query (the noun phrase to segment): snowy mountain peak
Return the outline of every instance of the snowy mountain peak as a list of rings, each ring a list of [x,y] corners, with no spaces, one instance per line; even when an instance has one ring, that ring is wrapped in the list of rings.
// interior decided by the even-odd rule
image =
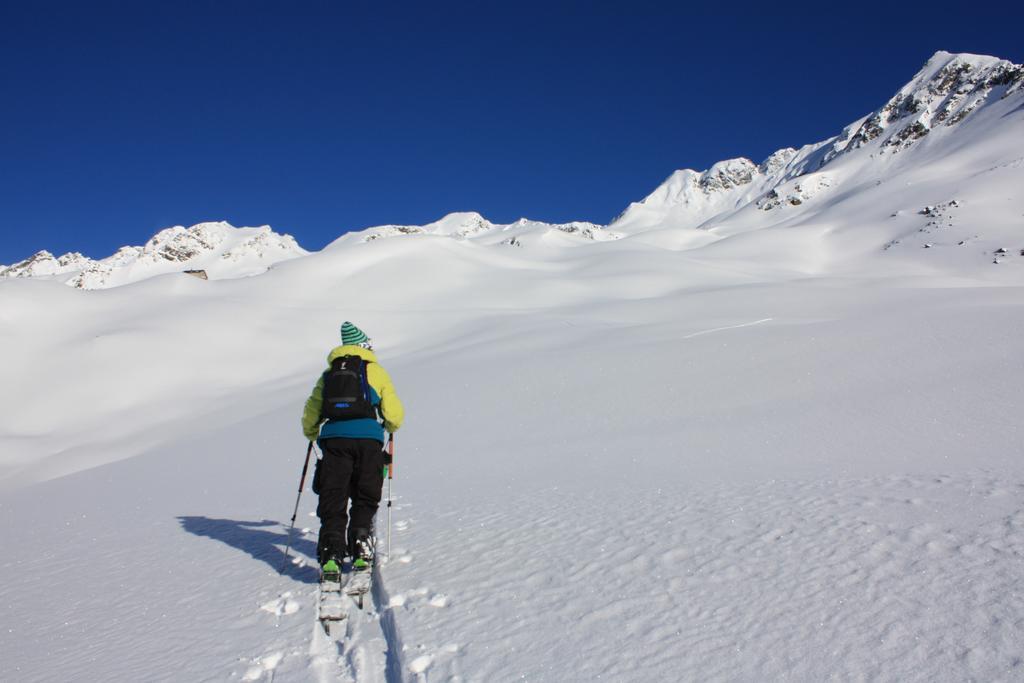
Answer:
[[[233,230],[229,224],[218,222],[201,223],[188,228],[181,226],[174,226],[160,231],[148,240],[143,248],[143,254],[155,254],[169,261],[186,262],[205,252],[213,250],[227,238],[227,230]]]
[[[423,226],[424,231],[430,234],[466,237],[491,229],[495,225],[476,212],[456,212],[447,215],[438,221]]]
[[[674,227],[695,228],[714,217],[748,202],[767,191],[771,183],[780,177],[797,153],[793,148],[785,148],[774,153],[759,165],[744,157],[717,162],[704,172],[685,169],[676,171],[652,193],[639,202],[631,204],[610,226],[615,230],[630,234],[671,222]]]
[[[775,176],[791,162],[798,152],[795,148],[783,148],[773,153],[758,166],[758,172],[767,176]]]
[[[742,157],[718,162],[700,176],[699,186],[706,192],[721,191],[727,191],[737,187],[751,183],[754,176],[758,171],[758,167],[750,160]]]
[[[44,277],[58,275],[82,269],[88,266],[92,261],[78,252],[66,253],[58,258],[46,250],[41,250],[29,258],[8,267],[0,266],[0,277]]]
[[[494,244],[522,246],[545,236],[558,236],[557,245],[562,246],[617,239],[620,235],[606,230],[600,225],[583,221],[577,221],[561,224],[553,224],[521,218],[510,224],[495,224],[476,212],[457,212],[445,216],[439,220],[420,226],[390,224],[368,228],[364,230],[347,234],[332,243],[331,247],[347,244],[355,241],[365,243],[382,239],[415,235],[425,235],[471,241],[483,244]]]
[[[77,253],[69,253],[55,259],[48,251],[41,251],[26,260],[0,270],[0,277],[27,277],[55,279],[80,289],[101,289],[146,279],[152,276],[188,270],[204,270],[211,279],[238,277],[261,273],[274,263],[307,254],[291,236],[275,233],[269,226],[236,228],[226,222],[202,222],[191,227],[175,226],[160,230],[142,246],[125,246],[107,258],[94,260]]]
[[[697,201],[697,193],[706,195],[729,190],[751,183],[754,177],[759,171],[759,167],[748,159],[742,157],[717,162],[709,169],[703,172],[687,169],[675,171],[662,185],[640,203],[648,204],[664,202],[687,203]]]
[[[825,160],[829,160],[838,154],[858,149],[879,138],[881,151],[898,152],[908,148],[940,126],[951,127],[963,121],[987,102],[996,101],[1021,90],[1024,79],[1024,67],[993,57],[965,54],[954,54],[939,51],[935,54],[909,83],[902,88],[881,108],[868,117],[846,144]]]

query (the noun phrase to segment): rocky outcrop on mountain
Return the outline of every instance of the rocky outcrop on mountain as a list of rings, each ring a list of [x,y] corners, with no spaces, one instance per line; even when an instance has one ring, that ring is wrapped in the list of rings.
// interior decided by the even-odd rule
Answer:
[[[737,187],[750,184],[759,171],[759,167],[754,165],[749,159],[739,158],[717,163],[710,169],[699,176],[697,184],[701,191],[709,194],[716,191],[727,191]]]
[[[759,209],[766,211],[788,206],[796,207],[804,204],[832,186],[835,182],[832,177],[825,173],[815,173],[802,176],[782,183],[765,194],[756,204]]]
[[[256,233],[223,252],[220,258],[226,261],[239,262],[252,258],[262,261],[276,261],[284,257],[306,253],[290,235],[283,235],[273,232],[268,226],[256,229]]]
[[[908,148],[939,126],[952,127],[963,121],[986,102],[1001,99],[1021,89],[1024,78],[1024,67],[1004,60],[974,55],[937,52],[919,73],[881,108],[868,117],[846,144],[824,159],[826,163],[836,156],[861,148],[875,139],[882,139],[881,151],[899,152]]]
[[[757,170],[761,175],[770,176],[776,176],[797,156],[798,150],[791,148],[785,148],[775,152],[766,159],[759,165]]]

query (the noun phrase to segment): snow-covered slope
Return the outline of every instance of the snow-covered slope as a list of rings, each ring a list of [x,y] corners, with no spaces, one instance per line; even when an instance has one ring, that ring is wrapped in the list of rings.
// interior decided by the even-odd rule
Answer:
[[[735,203],[700,228],[671,222],[604,230],[577,224],[578,233],[533,223],[494,226],[475,214],[457,214],[409,233],[393,226],[345,236],[323,251],[283,262],[258,277],[214,280],[162,276],[100,291],[78,291],[46,278],[0,279],[0,443],[0,600],[6,616],[0,647],[0,680],[501,681],[1020,680],[1024,671],[1024,596],[1019,589],[1024,546],[1024,466],[1018,422],[1024,407],[1024,257],[1009,249],[1019,215],[1021,92],[995,92],[953,128],[937,129],[898,152],[878,137],[826,161],[826,148],[783,155],[772,175],[801,162],[813,171],[784,183],[830,174],[836,182],[798,204]],[[346,318],[368,331],[406,406],[408,419],[398,435],[394,547],[367,612],[353,615],[343,644],[327,641],[314,620],[315,497],[304,492],[293,551],[300,561],[278,574],[305,449],[298,423],[301,408]],[[745,164],[723,164],[715,174],[723,192],[745,174]],[[979,236],[960,248],[952,237],[968,229]],[[997,238],[1006,239],[1007,254],[993,255]]]
[[[176,226],[162,230],[156,234],[141,247],[122,247],[114,255],[98,260],[93,260],[78,253],[69,253],[56,258],[45,249],[25,260],[8,267],[0,266],[0,278],[39,278],[54,279],[79,289],[102,289],[136,282],[153,276],[190,270],[202,270],[212,279],[239,277],[261,273],[275,263],[307,254],[291,236],[275,233],[267,226],[252,228],[236,228],[225,222],[207,222],[188,227]]]

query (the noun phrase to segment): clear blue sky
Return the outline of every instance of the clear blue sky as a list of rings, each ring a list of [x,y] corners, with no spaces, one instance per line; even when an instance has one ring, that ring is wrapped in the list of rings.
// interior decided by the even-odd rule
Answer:
[[[163,226],[225,219],[236,225],[269,224],[314,250],[348,230],[384,223],[422,224],[457,210],[477,210],[495,222],[509,222],[523,216],[546,221],[589,220],[604,224],[678,168],[703,169],[720,159],[743,155],[759,161],[777,148],[820,141],[883,103],[937,50],[988,54],[1024,62],[1022,3],[706,3],[698,8],[684,2],[367,2],[362,1],[46,2],[2,2],[0,23],[0,263],[12,263],[42,248],[104,257],[123,244],[140,244]]]

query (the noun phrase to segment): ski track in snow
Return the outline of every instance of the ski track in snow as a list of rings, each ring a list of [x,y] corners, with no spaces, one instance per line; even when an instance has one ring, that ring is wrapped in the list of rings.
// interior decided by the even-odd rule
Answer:
[[[381,609],[381,605],[388,605],[388,599],[378,569],[374,569],[377,573],[371,594],[367,597],[362,610],[348,596],[349,610],[346,619],[334,623],[331,635],[327,634],[317,618],[318,587],[311,589],[306,600],[313,623],[307,654],[309,661],[308,672],[300,668],[285,676],[273,677],[277,681],[314,679],[325,683],[335,681],[379,683],[401,682],[400,641],[393,617],[389,611]],[[249,668],[254,676],[257,672],[255,668]]]
[[[722,331],[743,328],[761,324],[772,321],[772,317],[750,322],[733,325],[714,328],[693,333],[681,337],[681,339],[689,339],[704,335]]]

